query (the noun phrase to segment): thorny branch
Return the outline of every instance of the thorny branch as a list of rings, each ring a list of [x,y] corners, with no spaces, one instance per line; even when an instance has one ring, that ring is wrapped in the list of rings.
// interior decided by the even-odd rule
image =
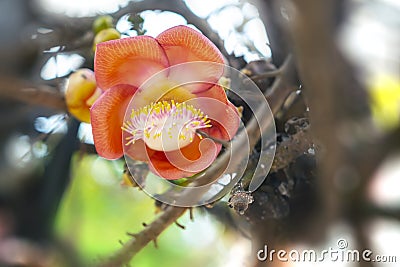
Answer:
[[[117,267],[122,266],[130,261],[133,256],[143,248],[150,242],[156,240],[159,235],[170,225],[174,223],[186,210],[186,208],[177,207],[169,206],[163,211],[159,217],[150,224],[145,226],[144,230],[137,234],[128,234],[133,236],[133,238],[126,242],[121,249],[104,262],[99,264],[98,267]]]

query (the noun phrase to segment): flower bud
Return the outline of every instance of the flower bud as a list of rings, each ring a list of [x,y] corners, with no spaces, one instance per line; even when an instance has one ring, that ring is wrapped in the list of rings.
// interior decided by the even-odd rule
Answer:
[[[97,33],[94,39],[93,46],[93,51],[95,51],[96,47],[96,45],[102,42],[103,42],[116,39],[120,39],[121,34],[116,29],[112,28],[109,28],[107,29],[102,30],[98,33]]]
[[[104,16],[100,16],[95,19],[92,26],[93,30],[94,33],[96,34],[105,29],[112,28],[113,28],[113,18],[109,15],[102,15]]]
[[[96,86],[95,76],[93,71],[89,69],[79,69],[74,73],[70,75],[67,86],[65,94],[66,102],[69,112],[80,121],[90,123],[90,108],[97,99],[102,93],[101,89]]]

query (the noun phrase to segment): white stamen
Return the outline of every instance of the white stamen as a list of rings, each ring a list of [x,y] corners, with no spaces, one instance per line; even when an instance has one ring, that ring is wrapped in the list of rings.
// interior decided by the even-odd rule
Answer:
[[[204,113],[190,105],[183,103],[175,103],[172,99],[171,103],[164,101],[153,103],[137,110],[132,110],[132,114],[129,121],[124,122],[122,129],[130,134],[125,145],[133,144],[137,140],[142,139],[150,149],[161,151],[170,151],[182,148],[193,142],[197,129],[207,128],[212,126]]]

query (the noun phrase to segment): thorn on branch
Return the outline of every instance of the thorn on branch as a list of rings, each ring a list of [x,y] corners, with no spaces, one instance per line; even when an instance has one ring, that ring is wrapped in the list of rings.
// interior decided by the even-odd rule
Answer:
[[[189,217],[191,221],[195,221],[194,220],[193,208],[191,206],[189,209]]]
[[[132,238],[137,238],[137,235],[139,234],[127,232],[126,234],[129,236],[134,237]]]
[[[152,240],[155,248],[158,249],[159,248],[158,243],[156,238]]]
[[[184,230],[186,229],[186,227],[178,222],[176,221],[175,220],[175,224],[180,228]]]

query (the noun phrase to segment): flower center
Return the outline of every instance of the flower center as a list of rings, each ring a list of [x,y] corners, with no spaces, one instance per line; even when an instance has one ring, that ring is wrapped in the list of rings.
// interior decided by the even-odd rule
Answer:
[[[137,140],[142,139],[150,149],[160,151],[173,151],[184,147],[190,144],[195,136],[197,129],[207,128],[212,126],[206,115],[200,110],[195,108],[191,105],[184,103],[177,103],[173,100],[170,102],[162,101],[148,105],[139,109],[133,110],[129,121],[124,122],[122,129],[131,135],[126,138],[128,141],[126,145],[132,144]],[[200,138],[202,137],[198,134]]]

